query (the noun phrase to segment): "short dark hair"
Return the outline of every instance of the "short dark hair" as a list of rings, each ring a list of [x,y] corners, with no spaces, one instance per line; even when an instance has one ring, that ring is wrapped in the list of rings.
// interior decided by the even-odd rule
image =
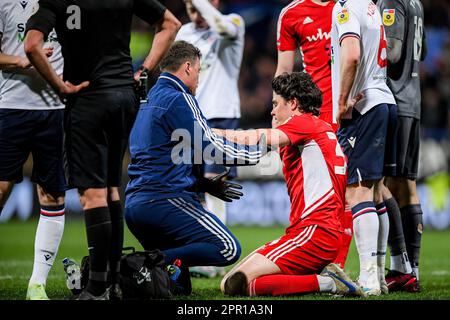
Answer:
[[[177,71],[184,62],[188,61],[194,64],[196,60],[201,58],[201,53],[199,49],[193,45],[185,41],[175,41],[171,46],[166,54],[163,58],[160,63],[160,67],[161,71],[168,71],[173,72]]]
[[[320,114],[320,108],[322,104],[322,92],[313,81],[310,75],[304,72],[293,72],[292,74],[284,73],[274,78],[272,82],[272,87],[274,92],[285,99],[286,101],[290,100],[297,99],[300,105],[299,109],[306,113],[311,113],[316,116]]]

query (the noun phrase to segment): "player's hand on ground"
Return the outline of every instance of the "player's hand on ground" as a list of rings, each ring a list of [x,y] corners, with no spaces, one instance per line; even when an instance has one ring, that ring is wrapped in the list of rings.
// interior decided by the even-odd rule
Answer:
[[[243,192],[237,191],[242,189],[242,186],[239,184],[230,182],[223,179],[230,173],[230,169],[227,167],[226,171],[212,178],[203,178],[199,179],[198,184],[199,191],[206,192],[222,200],[227,202],[231,202],[234,200],[239,200],[243,196]]]

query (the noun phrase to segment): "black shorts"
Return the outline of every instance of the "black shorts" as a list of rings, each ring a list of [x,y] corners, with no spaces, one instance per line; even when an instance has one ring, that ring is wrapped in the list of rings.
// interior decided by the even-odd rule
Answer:
[[[32,110],[0,109],[0,181],[10,181],[18,183],[23,180],[23,166],[31,152],[33,158],[32,181],[38,184],[47,192],[64,192],[66,189],[66,184],[63,166],[63,109],[53,110]]]
[[[139,105],[137,97],[133,88],[124,87],[112,89],[87,92],[78,96],[69,98],[66,105],[65,126],[66,133],[65,140],[66,169],[69,187],[83,190],[90,188],[119,187],[121,182],[123,157],[127,146],[129,134],[135,119]]]
[[[381,104],[376,106],[362,116],[355,108],[352,114],[352,119],[343,119],[338,133],[339,142],[344,152],[348,159],[348,175],[347,184],[351,185],[362,181],[379,180],[385,175],[395,173],[395,166],[396,146],[395,139],[397,111],[397,105]]]
[[[412,180],[417,179],[419,158],[420,138],[420,120],[415,118],[410,117],[398,116],[397,148],[397,158],[396,156],[397,171],[395,176],[402,177]]]

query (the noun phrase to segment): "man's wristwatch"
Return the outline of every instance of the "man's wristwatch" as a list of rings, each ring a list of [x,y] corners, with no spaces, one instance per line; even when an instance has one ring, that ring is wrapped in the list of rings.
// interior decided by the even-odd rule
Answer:
[[[141,65],[138,70],[141,70],[142,72],[143,74],[144,72],[148,74],[150,71],[149,69],[142,65]]]

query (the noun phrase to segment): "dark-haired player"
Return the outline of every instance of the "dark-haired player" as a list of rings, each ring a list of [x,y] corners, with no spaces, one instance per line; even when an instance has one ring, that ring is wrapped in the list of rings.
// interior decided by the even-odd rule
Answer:
[[[338,126],[336,120],[332,114],[331,56],[331,19],[334,2],[330,0],[297,0],[290,3],[282,9],[278,18],[277,35],[277,43],[278,57],[276,75],[279,75],[285,72],[289,73],[294,71],[295,59],[297,52],[300,52],[305,71],[309,74],[322,92],[322,103],[319,118],[330,124],[336,133]],[[342,225],[344,229],[340,250],[335,262],[344,268],[353,233],[352,213],[346,204],[346,209],[342,217]]]
[[[332,127],[318,117],[323,95],[307,73],[294,72],[290,74],[284,73],[273,80],[273,108],[272,112],[274,128],[242,131],[216,130],[228,139],[242,142],[253,136],[267,135],[267,144],[279,148],[280,156],[283,162],[283,168],[291,203],[290,224],[285,233],[278,239],[266,244],[252,253],[225,276],[221,284],[222,293],[233,295],[247,295],[251,296],[266,295],[274,296],[318,292],[363,295],[362,291],[354,284],[336,264],[331,264],[337,256],[342,234],[340,219],[344,206],[346,178],[346,161]]]

